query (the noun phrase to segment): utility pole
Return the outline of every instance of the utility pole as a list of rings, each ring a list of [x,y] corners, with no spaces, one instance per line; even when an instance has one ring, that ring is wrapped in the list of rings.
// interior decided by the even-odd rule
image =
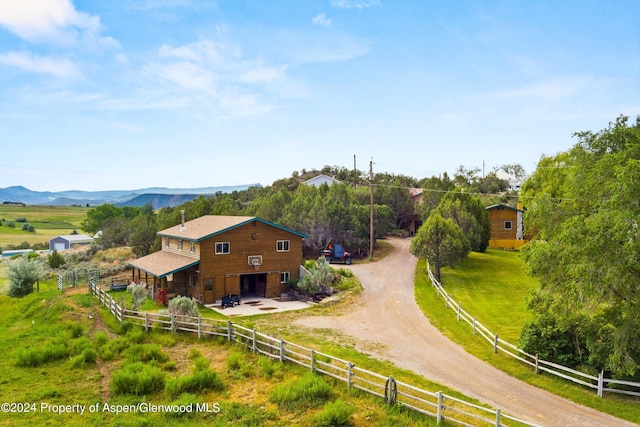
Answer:
[[[370,190],[370,244],[369,259],[373,261],[374,249],[374,209],[373,186],[373,173],[372,166],[373,162],[371,159],[370,164],[369,178]]]

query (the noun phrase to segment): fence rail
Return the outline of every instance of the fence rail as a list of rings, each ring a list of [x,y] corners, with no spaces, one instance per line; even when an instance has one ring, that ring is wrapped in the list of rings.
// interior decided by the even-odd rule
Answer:
[[[551,362],[539,359],[538,355],[532,355],[512,344],[505,341],[491,331],[461,307],[446,291],[434,276],[427,261],[427,273],[432,285],[436,290],[438,296],[443,298],[447,309],[453,310],[457,315],[457,319],[468,323],[472,328],[473,334],[481,336],[493,346],[495,354],[500,351],[533,367],[536,373],[542,371],[596,390],[599,397],[603,397],[604,392],[616,393],[634,396],[640,396],[640,383],[605,378],[602,370],[597,377]],[[606,387],[607,384],[623,388]]]
[[[356,366],[349,361],[307,348],[291,342],[276,338],[225,320],[205,319],[201,317],[179,316],[135,311],[122,308],[108,293],[97,286],[94,282],[89,282],[89,290],[115,317],[122,325],[127,322],[142,326],[147,331],[154,329],[170,331],[174,333],[181,331],[197,333],[199,338],[207,335],[224,337],[230,342],[234,342],[257,354],[285,362],[294,363],[307,368],[314,372],[345,382],[348,388],[354,388],[383,399],[390,405],[400,405],[435,418],[439,423],[444,420],[465,426],[535,426],[537,425],[502,413],[500,409],[489,409],[439,392],[430,392],[397,380],[390,376],[385,376]]]

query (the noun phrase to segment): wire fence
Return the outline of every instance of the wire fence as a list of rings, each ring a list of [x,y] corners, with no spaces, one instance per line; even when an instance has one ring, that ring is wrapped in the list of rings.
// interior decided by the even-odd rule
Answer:
[[[507,342],[492,332],[474,317],[463,309],[446,291],[434,276],[427,261],[427,272],[432,286],[436,289],[438,296],[443,298],[447,309],[450,309],[456,313],[458,321],[464,321],[470,325],[474,335],[481,335],[494,349],[495,354],[500,351],[533,367],[536,373],[542,371],[590,388],[596,390],[599,397],[603,397],[604,392],[623,394],[633,396],[640,396],[640,383],[606,378],[605,379],[603,370],[596,376],[582,372],[551,362],[539,359],[538,355],[532,355],[512,344]]]
[[[126,309],[119,305],[109,293],[101,289],[94,281],[89,281],[89,290],[115,317],[122,326],[126,322],[141,326],[145,331],[162,330],[174,333],[181,331],[197,334],[200,339],[206,336],[218,336],[242,346],[255,353],[283,362],[293,363],[345,383],[348,389],[356,389],[383,399],[387,404],[405,407],[436,419],[438,423],[445,421],[465,426],[537,426],[534,424],[504,413],[499,409],[487,408],[441,392],[431,392],[393,378],[358,367],[354,363],[283,340],[237,324],[229,320],[219,320],[197,317],[143,312]]]

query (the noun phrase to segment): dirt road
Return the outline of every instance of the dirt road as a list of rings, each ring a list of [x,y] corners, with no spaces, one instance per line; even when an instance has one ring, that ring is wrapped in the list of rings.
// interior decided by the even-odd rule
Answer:
[[[409,239],[391,239],[395,250],[381,262],[349,266],[365,288],[361,302],[345,315],[332,317],[304,317],[295,322],[300,325],[315,328],[332,328],[359,339],[382,344],[372,351],[363,351],[378,358],[389,360],[400,367],[409,369],[429,379],[449,386],[518,418],[544,426],[617,426],[638,426],[633,424],[579,405],[520,381],[474,357],[445,337],[429,323],[415,302],[413,284],[416,259],[409,253]]]

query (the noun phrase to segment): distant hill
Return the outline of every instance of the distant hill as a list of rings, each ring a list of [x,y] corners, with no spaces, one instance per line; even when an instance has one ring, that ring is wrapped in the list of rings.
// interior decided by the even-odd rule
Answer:
[[[230,193],[234,191],[242,191],[254,186],[260,186],[260,184],[250,184],[247,185],[193,188],[188,189],[184,188],[177,189],[158,187],[133,190],[87,191],[74,190],[55,192],[47,192],[33,191],[21,186],[14,186],[0,189],[0,203],[21,203],[33,205],[70,206],[74,205],[89,206],[98,206],[106,203],[118,206],[143,206],[150,201],[154,209],[165,207],[173,207],[194,199],[202,195],[214,195],[218,193]]]

